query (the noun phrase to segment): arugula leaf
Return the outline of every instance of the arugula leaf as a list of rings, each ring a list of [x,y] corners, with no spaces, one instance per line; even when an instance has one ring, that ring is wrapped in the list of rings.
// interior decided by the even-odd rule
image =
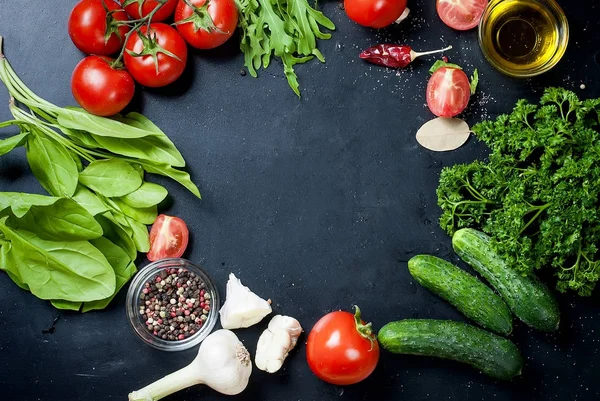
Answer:
[[[6,225],[6,218],[0,221],[0,231],[11,244],[10,252],[14,258],[19,260],[18,266],[9,266],[10,271],[22,280],[37,297],[50,300],[59,299],[70,301],[92,301],[110,296],[115,291],[115,275],[103,254],[86,241],[60,242],[42,240],[34,234],[24,230],[11,228]]]
[[[71,199],[63,198],[50,205],[44,206],[32,206],[28,212],[21,218],[10,216],[6,222],[10,227],[23,229],[38,235],[41,239],[53,241],[73,241],[88,240],[100,237],[103,233],[102,228],[88,211]]]
[[[143,182],[143,184],[136,190],[119,199],[130,206],[133,207],[145,208],[157,205],[167,197],[168,191],[163,186],[153,183],[147,182]]]
[[[128,162],[118,159],[109,159],[105,160],[100,160],[92,162],[79,174],[79,181],[84,185],[98,193],[108,197],[117,197],[124,196],[138,189],[142,184],[142,180],[137,172]]]
[[[0,156],[7,154],[15,148],[23,145],[26,141],[29,135],[29,132],[23,132],[21,133],[6,139],[0,140]]]
[[[76,163],[63,145],[51,139],[42,136],[34,135],[30,135],[27,140],[26,147],[26,154],[28,162],[33,173],[44,188],[53,196],[65,196],[69,197],[73,195],[75,191],[79,174]]]
[[[306,62],[315,57],[324,62],[324,58],[317,48],[317,39],[329,39],[331,35],[320,30],[321,26],[331,30],[335,29],[334,23],[320,12],[310,6],[306,0],[236,0],[240,13],[239,23],[242,33],[240,48],[244,54],[245,64],[251,76],[256,77],[259,67],[268,68],[272,55],[281,58],[284,66],[284,72],[290,86],[296,94],[300,96],[298,80],[293,65]]]

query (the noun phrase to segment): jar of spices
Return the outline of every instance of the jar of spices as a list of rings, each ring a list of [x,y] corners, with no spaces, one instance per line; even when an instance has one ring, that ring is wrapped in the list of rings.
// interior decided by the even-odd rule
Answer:
[[[200,343],[213,329],[218,319],[219,297],[216,287],[206,271],[201,267],[181,258],[172,258],[157,261],[146,266],[139,271],[132,281],[127,294],[126,307],[127,315],[134,331],[144,342],[158,349],[169,351],[178,351],[188,349]]]

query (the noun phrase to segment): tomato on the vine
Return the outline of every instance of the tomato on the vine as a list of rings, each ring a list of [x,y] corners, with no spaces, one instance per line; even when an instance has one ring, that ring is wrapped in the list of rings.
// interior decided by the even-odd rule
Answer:
[[[186,67],[188,50],[186,43],[178,32],[169,25],[162,23],[151,23],[149,29],[146,24],[136,32],[130,35],[125,45],[124,62],[127,69],[139,84],[149,87],[160,87],[170,84],[180,77]]]
[[[128,21],[128,16],[124,11],[120,10],[119,5],[112,0],[81,0],[72,10],[68,22],[68,32],[71,39],[77,48],[81,51],[87,54],[104,55],[110,55],[118,52],[122,47],[124,38],[130,28],[121,22]]]
[[[350,19],[361,25],[374,28],[382,28],[388,26],[397,20],[402,14],[406,8],[407,4],[407,0],[344,0],[344,6],[346,13]]]
[[[488,0],[437,0],[436,5],[437,12],[442,21],[448,26],[457,30],[468,30],[474,28],[478,25],[481,18],[488,3]]]
[[[170,17],[173,13],[177,4],[177,0],[168,0],[164,1],[152,0],[120,0],[122,7],[124,8],[128,15],[135,19],[140,19],[149,15],[157,6],[161,5],[159,9],[153,14],[152,19],[153,22],[158,22],[163,21]]]
[[[110,116],[118,113],[129,104],[134,95],[135,89],[135,84],[133,78],[126,70],[117,68],[112,66],[114,60],[106,57],[98,56],[88,56],[78,63],[73,72],[71,80],[71,87],[72,93],[77,102],[86,110],[93,114],[101,116]]]
[[[359,308],[355,306],[356,310],[355,314],[343,311],[332,312],[322,317],[312,329],[307,339],[306,352],[307,360],[310,368],[317,377],[329,383],[339,385],[347,385],[357,383],[365,379],[374,371],[379,359],[379,345],[370,324],[366,324],[361,320]]]
[[[207,5],[207,0],[179,0],[175,13],[174,19],[177,29],[189,45],[199,49],[210,49],[218,47],[227,41],[234,34],[238,21],[238,10],[234,0],[210,0]],[[193,9],[187,4],[188,2],[194,6]]]
[[[461,113],[468,105],[471,94],[471,89],[469,79],[465,72],[459,68],[447,67],[441,67],[434,72],[429,80],[426,93],[426,98],[428,106],[432,113],[440,117],[453,117]]]
[[[182,256],[187,246],[189,237],[189,232],[186,224],[181,218],[161,214],[156,219],[152,226],[150,233],[150,249],[146,256],[150,261],[154,261],[166,258],[177,258]]]

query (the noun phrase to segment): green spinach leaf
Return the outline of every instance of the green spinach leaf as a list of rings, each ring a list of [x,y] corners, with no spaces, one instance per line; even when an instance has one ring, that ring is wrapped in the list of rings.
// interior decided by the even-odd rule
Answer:
[[[132,234],[128,234],[122,226],[114,221],[114,217],[110,211],[95,217],[102,227],[104,232],[104,237],[108,239],[125,251],[131,260],[135,260],[137,256],[137,247],[132,237],[133,233],[133,229],[128,226]]]
[[[165,199],[168,194],[167,189],[160,185],[148,182],[144,182],[137,190],[119,199],[131,207],[141,208],[145,208],[157,205]]]
[[[84,185],[98,193],[108,197],[119,197],[124,196],[138,189],[142,184],[142,180],[136,170],[126,161],[119,159],[109,159],[91,162],[79,175],[79,181]]]
[[[11,242],[11,256],[19,261],[17,274],[24,284],[28,285],[32,293],[42,299],[54,300],[58,299],[77,302],[92,301],[105,298],[113,294],[115,287],[115,275],[112,268],[102,253],[86,241],[60,242],[42,240],[36,235],[27,231],[8,227],[4,219],[0,221],[0,230],[6,239]]]
[[[125,203],[117,199],[112,199],[118,208],[124,215],[128,216],[141,223],[149,225],[149,224],[153,224],[158,214],[156,205],[145,208],[136,208],[132,207]]]
[[[29,211],[32,206],[47,206],[52,205],[62,198],[56,197],[51,197],[42,195],[13,192],[0,192],[0,212],[8,208],[11,209],[12,214],[19,218],[24,216]]]
[[[15,148],[21,146],[26,142],[29,132],[23,132],[21,133],[6,139],[0,141],[0,156],[7,154]]]
[[[109,211],[109,207],[102,202],[103,201],[98,198],[99,197],[83,185],[78,185],[75,193],[72,198],[76,202],[83,207],[93,216]]]
[[[144,253],[148,252],[150,248],[149,234],[148,229],[145,225],[131,218],[127,217],[129,224],[133,231],[132,238],[136,246],[138,251]]]
[[[116,120],[93,115],[80,108],[57,108],[55,111],[57,115],[57,120],[58,124],[69,129],[85,131],[97,136],[102,136],[118,138],[139,138],[151,135],[156,135],[156,133],[128,125]]]
[[[45,137],[34,135],[30,135],[26,144],[26,153],[27,159],[32,171],[42,186],[53,196],[65,197],[69,197],[73,195],[77,186],[78,172],[77,165],[65,147],[61,144]]]
[[[135,265],[124,250],[104,237],[103,237],[90,241],[95,247],[103,253],[113,268],[116,276],[116,288],[114,294],[111,296],[101,300],[90,302],[86,302],[83,307],[82,312],[87,312],[92,310],[103,309],[108,305],[121,289],[137,271],[137,269]]]
[[[20,228],[29,231],[38,235],[41,239],[53,241],[73,241],[88,240],[100,237],[103,232],[101,226],[88,211],[73,200],[68,198],[63,198],[51,205],[45,206],[32,206],[29,211],[23,217],[19,218],[11,216],[7,219],[7,224],[14,228]]]
[[[57,309],[62,310],[67,310],[78,311],[80,310],[83,303],[81,302],[74,302],[62,300],[51,300],[51,304]]]
[[[166,176],[178,182],[199,198],[201,198],[201,196],[197,186],[191,181],[191,177],[187,172],[173,168],[169,165],[140,161],[140,163],[144,168],[145,172]]]

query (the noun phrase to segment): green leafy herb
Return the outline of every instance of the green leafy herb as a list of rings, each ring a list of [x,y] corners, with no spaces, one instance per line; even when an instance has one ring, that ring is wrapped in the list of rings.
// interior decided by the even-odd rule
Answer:
[[[10,95],[9,107],[14,119],[0,123],[0,128],[16,126],[21,133],[0,141],[0,157],[25,144],[27,160],[35,177],[51,196],[21,193],[0,192],[0,267],[19,287],[51,302],[56,308],[87,311],[104,308],[136,271],[134,262],[139,252],[147,252],[150,246],[147,225],[153,223],[158,213],[157,206],[168,194],[166,188],[145,181],[146,172],[164,175],[178,181],[199,198],[201,194],[187,172],[177,168],[185,166],[185,160],[164,132],[141,114],[135,113],[109,118],[95,116],[79,108],[56,106],[34,94],[18,77],[2,53],[2,39],[0,35],[0,79],[6,86]]]
[[[104,196],[109,197],[117,197],[124,196],[138,189],[142,184],[142,180],[137,172],[128,162],[118,159],[109,159],[91,162],[79,175],[79,181],[87,187]]]
[[[300,96],[298,80],[293,66],[298,63],[304,63],[316,56],[322,63],[326,60],[317,48],[317,39],[329,39],[332,35],[320,31],[321,26],[331,30],[335,29],[334,23],[320,12],[310,6],[306,0],[236,0],[240,13],[239,25],[242,31],[242,35],[240,47],[245,57],[245,65],[252,76],[257,77],[257,71],[260,67],[267,68],[270,63],[272,55],[281,58],[284,66],[284,72],[290,86],[295,93]]]
[[[470,89],[471,95],[474,95],[476,93],[476,89],[478,85],[479,81],[479,76],[478,71],[479,70],[475,69],[471,78],[470,85]]]
[[[488,145],[491,152],[486,162],[478,161],[443,169],[437,191],[439,204],[443,211],[440,221],[441,227],[451,234],[460,227],[471,227],[480,229],[492,236],[495,249],[516,269],[523,274],[531,273],[535,269],[549,269],[556,276],[558,289],[562,291],[573,290],[582,295],[590,295],[600,277],[600,256],[597,245],[600,241],[600,134],[600,99],[581,100],[572,92],[559,88],[547,88],[538,106],[523,100],[518,101],[511,114],[499,116],[495,121],[486,121],[472,127],[478,138]]]
[[[79,302],[106,298],[115,292],[115,276],[112,268],[104,256],[87,241],[80,241],[60,242],[43,240],[33,233],[24,230],[7,227],[5,218],[0,221],[0,233],[5,240],[10,242],[10,248],[9,252],[12,256],[9,260],[14,262],[5,267],[27,285],[31,292],[39,298],[51,300],[56,299]]]
[[[429,73],[432,74],[436,72],[439,69],[443,67],[452,68],[462,70],[462,67],[456,64],[446,62],[442,60],[437,60],[432,66],[429,70]]]

